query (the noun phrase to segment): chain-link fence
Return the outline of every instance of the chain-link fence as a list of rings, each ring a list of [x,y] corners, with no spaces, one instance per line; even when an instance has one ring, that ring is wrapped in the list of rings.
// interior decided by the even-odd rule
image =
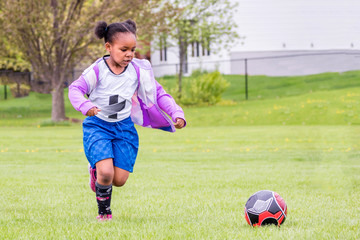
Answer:
[[[222,60],[187,62],[182,70],[189,75],[192,71],[200,69],[208,71],[218,70],[222,73],[234,75],[239,75],[239,81],[244,79],[244,89],[245,99],[248,99],[249,87],[249,82],[251,82],[251,76],[276,76],[280,77],[289,76],[302,76],[330,72],[345,72],[349,71],[360,70],[360,50],[328,50],[314,51],[268,51],[246,52],[238,52],[230,54],[230,59]],[[170,73],[177,74],[179,70],[179,64],[163,64],[159,65],[153,65],[155,75],[162,76]],[[359,85],[360,87],[360,78]]]
[[[225,74],[239,74],[243,75],[247,73],[250,75],[285,76],[292,76],[307,75],[328,72],[341,72],[360,69],[360,50],[328,50],[294,51],[264,51],[242,52],[234,52],[230,54],[230,57],[224,58],[219,57],[191,58],[183,65],[183,72],[189,74],[194,70],[201,69],[210,71],[216,69]],[[178,63],[174,63],[163,62],[159,64],[153,64],[153,68],[156,76],[169,75],[173,75],[178,73],[180,68]]]

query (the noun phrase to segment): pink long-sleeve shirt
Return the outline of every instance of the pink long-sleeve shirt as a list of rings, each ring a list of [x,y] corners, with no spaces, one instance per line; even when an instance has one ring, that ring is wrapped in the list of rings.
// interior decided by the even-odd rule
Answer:
[[[150,63],[146,60],[133,59],[127,70],[128,74],[124,81],[118,81],[124,84],[125,93],[124,93],[112,85],[109,93],[106,79],[110,77],[104,64],[106,57],[99,59],[88,68],[84,72],[80,77],[69,86],[69,97],[70,101],[76,110],[81,111],[84,115],[93,107],[102,107],[95,105],[100,103],[99,99],[102,95],[106,95],[109,100],[109,106],[107,110],[111,109],[116,111],[106,111],[102,116],[103,120],[110,121],[119,121],[124,118],[129,114],[133,122],[141,126],[146,127],[161,129],[166,131],[175,132],[175,128],[173,122],[176,122],[176,118],[180,118],[185,120],[184,113],[181,107],[177,105],[173,98],[165,92],[163,88],[155,79]],[[83,97],[86,93],[90,98]],[[171,116],[172,122],[167,116]],[[118,112],[115,110],[121,110]],[[124,116],[120,112],[125,114]]]

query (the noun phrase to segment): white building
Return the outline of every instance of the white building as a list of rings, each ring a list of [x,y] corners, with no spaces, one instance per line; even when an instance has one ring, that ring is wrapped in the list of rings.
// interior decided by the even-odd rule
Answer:
[[[237,30],[239,35],[244,37],[234,44],[230,52],[224,50],[214,55],[212,50],[220,46],[211,46],[209,56],[207,52],[202,50],[200,45],[193,58],[189,53],[187,68],[188,75],[195,69],[204,69],[211,70],[216,69],[225,74],[245,74],[245,59],[247,59],[247,70],[250,75],[302,75],[333,71],[338,72],[360,69],[360,0],[231,0],[239,4],[233,17],[238,26]],[[177,73],[179,60],[177,46],[161,50],[152,49],[151,59],[156,76],[172,75]],[[187,51],[191,54],[191,48]]]

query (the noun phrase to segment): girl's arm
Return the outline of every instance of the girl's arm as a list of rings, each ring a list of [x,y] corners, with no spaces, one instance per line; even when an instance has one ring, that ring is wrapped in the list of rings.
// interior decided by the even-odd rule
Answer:
[[[84,97],[85,94],[88,93],[88,86],[83,76],[80,76],[80,78],[73,82],[69,87],[69,92],[68,96],[70,101],[73,106],[77,111],[81,111],[83,115],[87,115],[88,111],[96,106],[89,100]]]
[[[186,122],[182,108],[176,104],[175,100],[168,94],[166,92],[160,84],[156,81],[155,80],[157,91],[157,102],[160,108],[171,117],[173,122],[177,124],[179,123],[178,119],[182,119],[184,122],[182,127],[186,127]]]

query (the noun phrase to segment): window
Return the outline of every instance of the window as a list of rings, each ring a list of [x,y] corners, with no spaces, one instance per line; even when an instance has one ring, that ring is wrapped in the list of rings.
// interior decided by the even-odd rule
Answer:
[[[194,42],[191,42],[191,56],[194,57],[195,55],[195,50],[194,47],[195,49],[194,44],[195,46]]]
[[[159,42],[160,46],[160,52],[159,50],[160,57],[160,61],[163,61],[163,48],[162,37],[160,37],[160,44]]]
[[[200,55],[200,44],[197,40],[196,45],[196,56],[199,57]]]
[[[164,35],[160,37],[159,46],[160,44],[160,61],[167,61],[167,45],[166,36]]]

